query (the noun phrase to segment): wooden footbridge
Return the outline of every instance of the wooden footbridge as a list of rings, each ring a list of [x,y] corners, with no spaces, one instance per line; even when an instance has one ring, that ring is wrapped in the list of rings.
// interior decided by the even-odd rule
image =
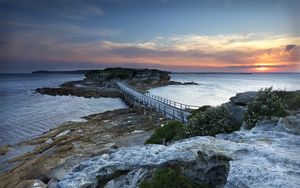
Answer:
[[[184,104],[180,103],[158,96],[147,93],[145,94],[139,92],[135,90],[126,84],[122,82],[116,82],[117,85],[122,92],[125,99],[135,105],[139,105],[139,106],[147,108],[151,108],[164,115],[165,117],[183,122],[183,123],[187,123],[188,121],[188,116],[191,115],[191,110],[199,108],[199,106],[189,105]]]

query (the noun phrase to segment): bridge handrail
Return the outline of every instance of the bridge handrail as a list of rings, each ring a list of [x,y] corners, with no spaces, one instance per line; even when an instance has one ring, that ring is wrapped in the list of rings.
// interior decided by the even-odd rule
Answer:
[[[184,110],[188,110],[197,109],[201,107],[199,106],[193,105],[189,105],[178,102],[165,98],[155,95],[148,93],[143,94],[148,97],[158,101],[174,107],[180,109]],[[123,82],[122,83],[122,84],[134,91],[135,91],[135,89]]]
[[[188,109],[197,109],[201,106],[192,105],[189,105],[178,102],[165,98],[155,95],[149,93],[145,93],[145,95],[153,99],[164,103],[172,106],[178,108],[185,110]]]
[[[187,110],[189,106],[190,105],[185,105],[171,100],[162,98],[162,97],[158,98],[158,96],[146,94],[146,95],[139,92],[129,86],[125,83],[118,81],[116,83],[120,90],[128,96],[131,96],[132,99],[143,105],[149,106],[155,109],[159,112],[171,118],[179,120],[183,122],[183,123],[187,123],[188,121],[188,116],[191,114],[189,110]]]

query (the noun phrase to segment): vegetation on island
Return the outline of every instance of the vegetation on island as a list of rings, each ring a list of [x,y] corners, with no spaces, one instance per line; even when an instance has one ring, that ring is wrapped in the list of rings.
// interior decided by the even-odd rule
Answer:
[[[300,108],[300,92],[299,90],[297,91],[274,91],[274,93],[278,95],[281,99],[284,104],[285,108],[288,110],[299,110]]]
[[[104,81],[116,79],[124,80],[133,79],[145,80],[149,81],[149,79],[154,78],[158,80],[169,80],[170,78],[168,74],[170,73],[168,72],[155,69],[139,69],[125,68],[117,67],[115,68],[107,68],[103,70],[92,70],[86,73],[85,75],[88,80],[99,81]]]
[[[151,181],[142,181],[139,187],[142,188],[189,188],[207,188],[210,186],[194,183],[193,181],[177,172],[175,170],[168,168],[165,168],[161,169],[156,169],[154,173],[154,176]]]

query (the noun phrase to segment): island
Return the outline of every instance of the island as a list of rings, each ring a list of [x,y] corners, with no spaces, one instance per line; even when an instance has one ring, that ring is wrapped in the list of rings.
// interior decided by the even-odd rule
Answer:
[[[173,81],[171,81],[169,75],[171,72],[154,69],[138,69],[115,67],[117,68],[107,68],[103,70],[90,70],[85,73],[85,79],[77,81],[73,81],[64,83],[57,88],[50,88],[46,87],[42,88],[37,88],[36,91],[43,94],[54,95],[69,95],[87,97],[113,97],[111,98],[121,97],[121,94],[115,83],[116,81],[120,81],[124,82],[133,87],[138,91],[145,92],[152,88],[165,86],[170,85],[177,85],[181,84],[186,85],[197,85],[197,83],[191,82],[182,83]]]

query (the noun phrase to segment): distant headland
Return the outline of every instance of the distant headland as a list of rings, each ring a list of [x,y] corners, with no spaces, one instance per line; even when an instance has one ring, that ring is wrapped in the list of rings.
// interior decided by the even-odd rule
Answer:
[[[39,70],[37,71],[33,71],[32,74],[84,74],[90,71],[91,70],[80,70],[64,71],[53,71],[43,70]]]

